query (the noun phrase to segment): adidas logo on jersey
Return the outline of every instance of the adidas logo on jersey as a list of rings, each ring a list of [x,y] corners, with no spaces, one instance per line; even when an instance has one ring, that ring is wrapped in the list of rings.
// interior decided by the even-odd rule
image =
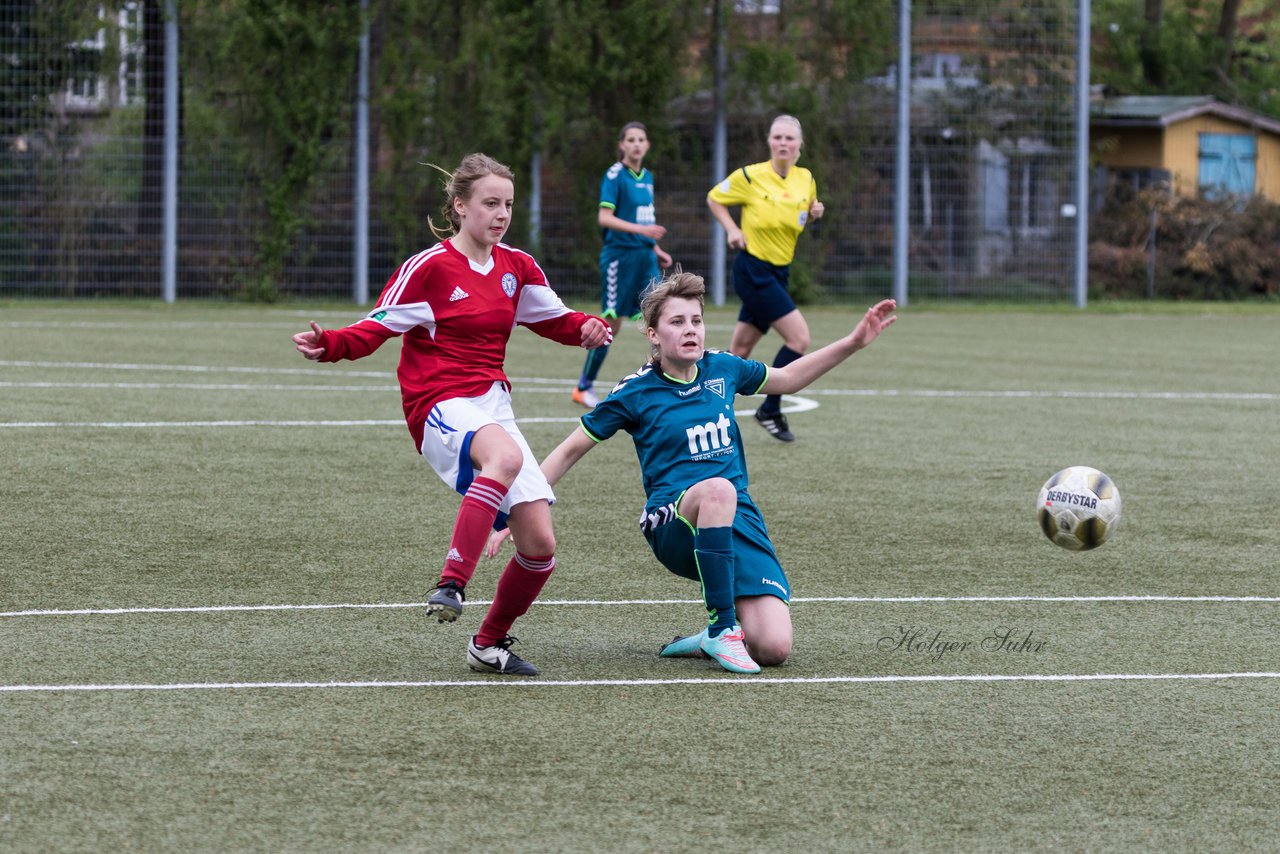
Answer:
[[[468,293],[462,290],[460,286],[455,286],[455,288],[449,299],[450,302],[461,300],[469,297]]]

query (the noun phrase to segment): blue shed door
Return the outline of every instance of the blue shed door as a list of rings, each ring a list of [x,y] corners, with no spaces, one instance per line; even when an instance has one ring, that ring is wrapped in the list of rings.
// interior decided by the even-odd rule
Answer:
[[[1224,193],[1235,195],[1252,195],[1255,187],[1256,139],[1250,134],[1222,134],[1200,133],[1199,138],[1199,185],[1205,195],[1210,197]]]

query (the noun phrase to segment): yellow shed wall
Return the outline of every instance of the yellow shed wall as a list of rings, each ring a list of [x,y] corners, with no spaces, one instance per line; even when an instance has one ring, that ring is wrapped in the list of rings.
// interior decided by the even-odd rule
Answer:
[[[1280,203],[1280,136],[1269,134],[1260,134],[1258,142],[1258,157],[1256,166],[1258,193],[1271,201]]]
[[[1244,124],[1211,116],[1198,116],[1160,130],[1152,128],[1103,128],[1094,130],[1091,147],[1097,162],[1115,168],[1162,168],[1171,172],[1175,192],[1192,197],[1198,193],[1199,133],[1235,134],[1253,134],[1257,140],[1257,150],[1255,192],[1272,201],[1280,203],[1280,135],[1254,129]]]

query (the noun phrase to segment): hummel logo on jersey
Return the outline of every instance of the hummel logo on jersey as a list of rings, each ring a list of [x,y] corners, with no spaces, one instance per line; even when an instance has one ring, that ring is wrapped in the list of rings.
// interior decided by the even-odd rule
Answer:
[[[446,561],[462,562],[462,557],[456,548],[450,548],[446,558]]]
[[[461,300],[469,297],[468,293],[462,290],[460,286],[455,286],[455,288],[449,299],[450,302]]]

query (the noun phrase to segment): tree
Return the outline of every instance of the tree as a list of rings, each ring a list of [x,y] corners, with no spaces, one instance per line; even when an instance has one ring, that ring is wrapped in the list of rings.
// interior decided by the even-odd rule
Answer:
[[[190,44],[188,87],[201,93],[221,115],[221,130],[235,136],[233,148],[247,182],[245,198],[261,206],[266,223],[253,233],[257,248],[258,268],[241,286],[242,295],[260,299],[276,299],[285,266],[308,219],[308,210],[322,179],[347,153],[335,140],[345,138],[342,128],[352,102],[361,19],[358,5],[348,0],[332,0],[319,4],[305,0],[205,0],[184,5],[185,44]]]
[[[1134,0],[1097,0],[1095,15],[1094,79],[1123,94],[1213,95],[1226,102],[1249,107],[1280,118],[1280,67],[1272,48],[1280,37],[1280,19],[1271,0],[1144,0],[1140,13]]]
[[[606,159],[613,150],[612,135],[623,122],[638,118],[660,127],[666,120],[666,105],[679,90],[686,65],[685,46],[700,31],[697,5],[678,0],[472,0],[461,15],[454,1],[418,0],[387,5],[386,38],[375,58],[378,70],[372,101],[382,132],[378,189],[389,199],[388,211],[399,252],[407,252],[422,241],[424,197],[438,202],[441,175],[423,164],[449,169],[467,152],[481,150],[514,167],[520,196],[528,191],[527,163],[538,144],[555,172],[574,176],[575,185],[566,189],[578,199],[599,176],[578,168],[584,159]],[[523,239],[527,223],[516,222],[512,239]]]

